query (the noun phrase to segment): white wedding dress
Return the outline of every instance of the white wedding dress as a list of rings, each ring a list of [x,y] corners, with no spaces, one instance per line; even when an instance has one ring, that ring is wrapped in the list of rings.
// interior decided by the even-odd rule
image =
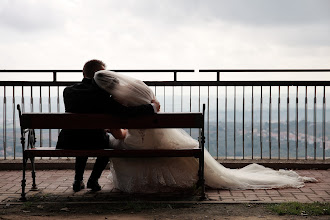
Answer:
[[[140,193],[165,192],[180,189],[188,189],[194,186],[197,181],[198,161],[194,158],[163,158],[137,159],[113,158],[111,161],[111,172],[108,178],[113,181],[114,187],[122,191],[132,193]],[[298,188],[304,186],[304,182],[316,182],[315,178],[299,176],[296,172],[288,170],[281,170],[277,171],[257,164],[252,164],[240,169],[230,169],[226,168],[220,164],[205,150],[205,182],[208,187],[214,188],[237,189],[262,189],[292,187]],[[125,139],[121,140],[111,139],[114,148],[135,149],[173,149],[198,148],[199,144],[198,141],[189,136],[186,132],[181,129],[130,129]],[[148,86],[139,80],[110,71],[103,70],[96,73],[94,79],[97,85],[112,95],[112,97],[122,104],[128,106],[133,106],[150,103],[151,100],[156,98]]]

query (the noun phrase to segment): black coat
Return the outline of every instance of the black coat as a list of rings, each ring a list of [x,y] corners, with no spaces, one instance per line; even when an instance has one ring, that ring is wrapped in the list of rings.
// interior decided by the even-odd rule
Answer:
[[[66,87],[63,92],[65,111],[75,113],[108,113],[120,116],[130,116],[148,114],[153,114],[154,110],[151,104],[131,107],[127,107],[122,105],[116,101],[106,92],[98,87],[95,82],[90,79],[84,78],[81,83],[79,83]],[[102,129],[92,130],[87,130],[83,129],[79,130],[62,129],[59,135],[56,148],[61,149],[99,149],[108,148],[108,136]]]

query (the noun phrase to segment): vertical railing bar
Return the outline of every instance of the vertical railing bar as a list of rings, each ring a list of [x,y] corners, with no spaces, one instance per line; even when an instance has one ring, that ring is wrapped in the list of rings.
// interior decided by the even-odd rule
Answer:
[[[165,95],[166,91],[166,87],[164,85],[164,112],[166,112],[166,99]]]
[[[175,91],[175,87],[173,85],[172,90],[172,112],[174,112],[174,102],[175,96],[174,95]]]
[[[278,93],[278,159],[280,159],[280,137],[281,139],[280,132],[280,86],[277,88],[279,88]]]
[[[13,86],[13,98],[12,102],[13,106],[13,141],[14,159],[16,159],[16,126],[15,111],[16,108],[15,107],[16,103],[15,105],[15,86]]]
[[[60,110],[60,101],[59,90],[59,86],[57,86],[57,111],[59,114]],[[59,136],[60,129],[58,129],[58,134]]]
[[[54,71],[53,74],[53,82],[56,82],[57,80],[57,72]],[[51,146],[51,130],[49,130],[49,146]],[[57,101],[57,112],[59,112],[59,101],[58,99]],[[50,98],[50,86],[49,89],[49,103],[51,103]],[[51,112],[51,107],[50,105],[52,104],[49,104],[49,112]],[[59,95],[58,93],[58,98],[59,100]],[[58,128],[58,132],[59,134],[59,130]],[[59,90],[59,87],[57,87],[58,89]],[[59,93],[59,91],[57,92]]]
[[[49,87],[49,92],[48,101],[48,105],[49,113],[51,113],[51,96],[50,85]],[[51,129],[49,129],[49,147],[51,147]]]
[[[252,85],[252,93],[251,108],[252,108],[251,111],[251,143],[252,147],[251,151],[252,149],[251,155],[252,153],[252,160],[254,157],[254,88]]]
[[[325,127],[326,123],[326,102],[325,91],[325,87],[324,85],[323,94],[323,118],[322,116],[323,120],[322,118],[323,122],[323,130],[322,128],[323,132],[322,136],[323,144],[323,160],[325,160],[325,133],[326,125]]]
[[[225,159],[227,159],[227,149],[228,151],[227,144],[227,116],[228,118],[227,111],[227,86],[225,86]]]
[[[201,102],[200,97],[201,99],[200,92],[200,85],[199,87],[199,99],[198,104],[199,102],[198,107],[199,108],[198,110],[200,113],[200,104]]]
[[[21,99],[22,109],[21,109],[24,114],[25,111],[25,105],[24,92],[24,86],[22,86],[22,98]]]
[[[30,106],[31,112],[34,112],[33,103],[33,88],[31,85],[30,99]]]
[[[208,97],[207,102],[208,106],[207,109],[208,107],[207,115],[208,113],[207,119],[208,117],[207,121],[208,119],[208,124],[207,131],[208,135],[207,146],[209,152],[209,146],[210,148],[209,143],[210,137],[209,132],[210,128],[209,130],[210,126],[210,119],[209,121],[210,117],[210,113],[209,108],[210,110],[209,94],[209,86],[207,87],[208,89]]]
[[[316,100],[317,102],[316,97],[316,86],[314,86],[314,124],[313,122],[314,126],[314,160],[316,160]]]
[[[154,94],[156,98],[157,96],[157,86],[153,86],[155,87],[155,93]]]
[[[39,112],[42,113],[42,88],[43,87],[39,86],[40,90],[39,103]],[[40,146],[41,148],[43,144],[42,141],[42,129],[40,129]]]
[[[53,73],[53,82],[56,82],[57,80],[57,72],[55,70]]]
[[[24,91],[24,86],[22,86],[22,96],[21,101],[22,109],[21,110],[23,114],[25,111],[25,106]],[[23,152],[22,155],[23,157]]]
[[[243,114],[242,112],[243,116],[242,129],[243,133],[242,136],[243,134],[242,138],[243,146],[242,151],[243,149],[242,155],[243,153],[243,160],[245,157],[245,133],[244,135],[245,131],[244,129],[245,125],[245,86],[243,86]]]
[[[299,133],[298,128],[298,86],[296,86],[297,90],[296,88],[296,159],[298,159],[298,131]]]
[[[308,99],[307,94],[308,90],[306,85],[305,90],[305,158],[307,161],[307,154],[308,146],[307,142],[308,128],[307,122],[308,120],[308,107],[307,109],[308,103]]]
[[[218,85],[216,88],[216,94],[217,92],[216,99],[216,115],[217,113],[216,118],[216,130],[217,134],[216,138],[217,154],[217,159],[219,159],[219,109],[218,104],[219,106],[218,95]]]
[[[183,86],[181,86],[181,112],[183,112]]]
[[[174,104],[175,96],[174,95],[175,91],[175,87],[173,85],[172,90],[172,112],[174,112]],[[177,72],[174,72],[174,82],[177,81]]]
[[[59,114],[60,110],[60,101],[59,90],[59,86],[57,86],[57,111]],[[59,135],[60,131],[60,129],[57,129],[57,137]],[[61,157],[58,157],[59,160]]]
[[[53,73],[53,82],[56,82],[57,80],[57,73],[55,70]],[[49,146],[51,146],[51,131],[49,128]],[[59,112],[59,101],[58,99],[57,101],[57,112]],[[49,101],[50,99],[50,86],[49,88]],[[51,108],[50,104],[49,103],[49,113]],[[59,128],[57,133],[59,134]],[[58,93],[58,98],[59,100],[59,95]],[[58,89],[59,90],[59,87],[57,87]],[[51,103],[50,100],[49,102]],[[57,92],[59,93],[59,91]]]
[[[289,89],[289,85],[287,88],[287,159],[289,159],[289,135],[290,134],[289,123],[290,118],[289,115],[290,117],[289,112],[289,91],[290,93]]]
[[[191,100],[192,94],[192,88],[190,85],[190,104],[189,102],[190,106],[189,112],[190,111],[191,113],[192,109],[192,98]],[[190,131],[190,136],[191,134],[191,128],[189,129]]]
[[[272,104],[271,100],[272,100],[271,94],[272,90],[271,91],[271,87],[270,85],[270,89],[269,104],[269,159],[271,159],[271,152],[272,148],[271,143],[271,137],[272,131],[271,127],[272,119],[271,121],[272,113]]]
[[[263,119],[262,121],[263,105],[263,96],[262,91],[263,93],[262,87],[261,85],[260,89],[261,88],[260,104],[260,157],[262,160],[263,156],[262,152],[263,144],[262,145],[263,141],[262,139],[263,139],[262,131],[263,127],[262,129],[262,123]]]
[[[217,122],[216,127],[217,134],[216,138],[217,154],[217,159],[219,159],[219,119],[218,115],[219,117],[219,113],[218,110],[219,112],[218,104],[219,106],[218,97],[218,85],[216,88],[216,94],[217,92],[216,99],[216,114],[217,112],[216,119]],[[220,72],[217,72],[217,81],[220,81]]]
[[[234,86],[234,159],[236,159],[236,86]]]
[[[3,124],[3,140],[4,156],[4,160],[6,160],[6,155],[7,153],[6,154],[7,148],[6,150],[7,145],[6,142],[7,138],[6,131],[6,125],[7,121],[6,116],[6,104],[7,100],[6,99],[6,86],[4,86],[4,97],[3,102],[4,100],[3,109],[3,113],[4,117]]]

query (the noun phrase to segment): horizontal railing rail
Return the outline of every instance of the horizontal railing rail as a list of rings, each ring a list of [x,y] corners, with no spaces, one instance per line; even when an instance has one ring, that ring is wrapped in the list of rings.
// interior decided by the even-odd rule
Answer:
[[[330,69],[205,69],[196,71],[188,69],[175,70],[175,69],[167,70],[113,70],[122,73],[142,73],[169,74],[171,80],[163,81],[145,81],[146,84],[152,88],[160,102],[164,111],[169,112],[180,111],[185,112],[200,111],[202,103],[206,103],[206,147],[214,157],[228,159],[328,159],[330,152],[330,123],[325,119],[329,118],[330,109],[326,100],[330,81],[316,80],[268,80],[241,81],[225,80],[224,74],[246,73],[330,73]],[[21,157],[19,150],[19,141],[17,133],[19,122],[15,110],[15,105],[21,103],[23,111],[38,112],[64,112],[64,106],[61,91],[67,86],[77,83],[77,81],[58,81],[58,73],[82,73],[82,70],[0,70],[0,77],[5,74],[19,73],[21,77],[18,81],[0,81],[0,94],[2,109],[0,117],[2,121],[2,150],[0,147],[0,159]],[[58,132],[39,130],[39,147],[55,145]],[[204,81],[192,81],[178,80],[181,73],[199,73]],[[41,73],[50,74],[49,80],[39,81],[29,80],[28,73]],[[209,80],[203,75],[207,73],[213,74],[215,80]],[[193,130],[188,130],[189,135],[196,136]]]

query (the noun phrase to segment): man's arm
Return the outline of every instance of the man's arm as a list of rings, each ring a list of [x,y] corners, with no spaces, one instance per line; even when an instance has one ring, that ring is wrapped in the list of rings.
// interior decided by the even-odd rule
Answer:
[[[156,114],[160,107],[159,102],[155,101],[152,101],[153,103],[137,106],[129,106],[131,107],[124,106],[115,100],[111,97],[105,92],[98,89],[92,89],[78,90],[74,88],[68,88],[67,86],[63,93],[66,112],[85,113],[106,113],[115,114],[121,116],[128,116],[147,115]]]

